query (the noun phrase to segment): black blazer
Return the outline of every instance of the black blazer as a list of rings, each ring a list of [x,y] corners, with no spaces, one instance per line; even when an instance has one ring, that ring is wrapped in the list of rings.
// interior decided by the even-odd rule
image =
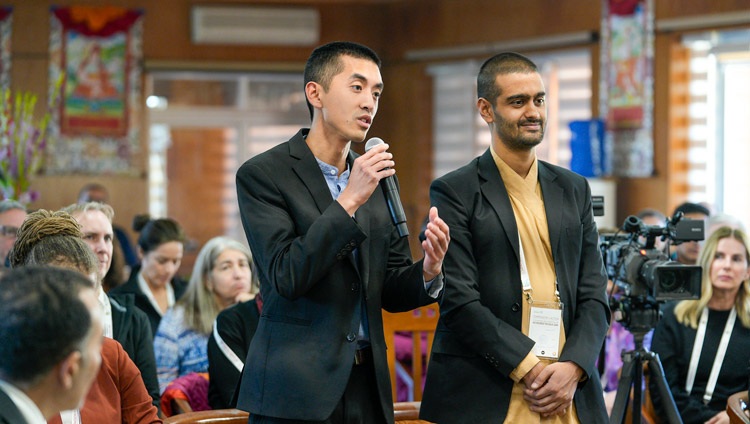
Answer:
[[[383,193],[378,187],[367,202],[357,210],[354,219],[333,199],[317,162],[305,141],[307,130],[301,130],[291,139],[245,162],[237,172],[237,189],[242,222],[259,271],[263,308],[257,331],[251,343],[242,378],[237,407],[256,414],[289,419],[322,420],[328,418],[341,398],[351,373],[360,318],[359,309],[364,292],[377,385],[381,406],[389,422],[393,423],[393,406],[382,325],[382,310],[404,311],[434,302],[424,288],[421,262],[413,264],[407,238],[399,237],[390,219]],[[350,152],[348,160],[350,166],[357,154]]]
[[[26,424],[27,422],[22,416],[20,411],[12,401],[8,395],[0,388],[0,424]]]
[[[208,395],[210,404],[213,409],[235,408],[236,404],[235,394],[241,373],[227,357],[220,348],[216,338],[216,332],[228,347],[243,363],[246,358],[249,346],[258,326],[260,315],[256,299],[234,305],[219,313],[215,321],[213,333],[209,336],[207,348],[208,359],[209,387]]]
[[[139,309],[144,312],[148,319],[151,329],[151,336],[152,340],[156,333],[161,319],[161,315],[153,306],[146,296],[140,289],[138,282],[138,276],[140,272],[140,267],[133,269],[128,280],[125,284],[116,287],[108,292],[113,295],[130,294],[134,295],[134,305]],[[176,301],[185,293],[188,284],[178,276],[175,276],[170,283],[174,291]]]
[[[139,369],[146,388],[153,400],[154,405],[160,409],[160,395],[156,369],[153,339],[149,320],[145,313],[135,306],[133,294],[117,294],[109,293],[112,313],[113,329],[113,339],[118,341],[131,359]]]
[[[481,157],[433,182],[430,193],[431,201],[450,228],[451,244],[445,259],[445,288],[441,303],[441,314],[434,341],[421,408],[421,418],[434,422],[449,423],[465,422],[502,423],[507,414],[513,382],[509,375],[532,349],[534,342],[521,332],[522,312],[522,286],[520,281],[518,234],[514,213],[504,184],[489,149]],[[539,178],[546,211],[553,257],[562,302],[566,342],[559,361],[573,361],[581,367],[588,378],[580,386],[574,398],[581,423],[607,422],[600,382],[595,363],[607,331],[610,315],[606,295],[606,278],[598,245],[598,234],[593,218],[590,188],[584,178],[570,171],[539,161]]]

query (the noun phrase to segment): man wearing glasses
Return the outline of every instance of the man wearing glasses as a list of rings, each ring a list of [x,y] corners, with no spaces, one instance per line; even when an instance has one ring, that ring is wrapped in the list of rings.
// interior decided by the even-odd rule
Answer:
[[[8,267],[6,259],[8,254],[16,240],[17,231],[27,216],[27,212],[24,205],[14,200],[2,200],[0,203],[0,259],[2,262],[2,267]]]

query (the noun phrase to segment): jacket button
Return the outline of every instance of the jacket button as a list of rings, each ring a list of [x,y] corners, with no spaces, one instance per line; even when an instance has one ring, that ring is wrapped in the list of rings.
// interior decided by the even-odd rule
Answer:
[[[354,291],[360,290],[359,289],[359,284],[355,283],[354,282],[351,286],[351,290]]]
[[[346,339],[348,342],[352,342],[356,340],[356,336],[353,332],[348,334],[347,333]]]
[[[519,303],[515,302],[511,307],[511,310],[514,312],[518,312],[520,308],[520,307]]]

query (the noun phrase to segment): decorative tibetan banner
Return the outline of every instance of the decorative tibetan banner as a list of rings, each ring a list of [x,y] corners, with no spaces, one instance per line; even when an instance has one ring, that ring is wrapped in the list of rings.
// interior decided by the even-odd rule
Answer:
[[[47,159],[47,174],[71,173],[114,174],[137,173],[134,155],[139,150],[141,108],[140,103],[142,11],[108,6],[72,6],[68,7],[52,7],[51,13],[50,58],[50,81],[56,81],[63,75],[59,106],[55,113],[57,139]]]
[[[654,37],[653,0],[603,0],[601,64],[601,90],[600,113],[606,120],[606,145],[612,161],[612,173],[617,176],[634,177],[647,177],[653,175],[653,65]]]
[[[12,7],[0,7],[0,93],[10,89],[11,45],[12,23]]]

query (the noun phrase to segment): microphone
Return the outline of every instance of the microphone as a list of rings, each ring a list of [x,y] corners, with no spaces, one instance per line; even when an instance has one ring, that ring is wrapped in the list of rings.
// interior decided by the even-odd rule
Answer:
[[[389,176],[380,180],[381,188],[384,194],[385,198],[393,224],[396,226],[400,237],[405,237],[409,235],[408,228],[406,224],[406,218],[399,194],[395,179],[393,176]],[[373,147],[380,144],[384,144],[384,142],[381,138],[373,137],[366,142],[365,148],[365,152],[369,151]]]

